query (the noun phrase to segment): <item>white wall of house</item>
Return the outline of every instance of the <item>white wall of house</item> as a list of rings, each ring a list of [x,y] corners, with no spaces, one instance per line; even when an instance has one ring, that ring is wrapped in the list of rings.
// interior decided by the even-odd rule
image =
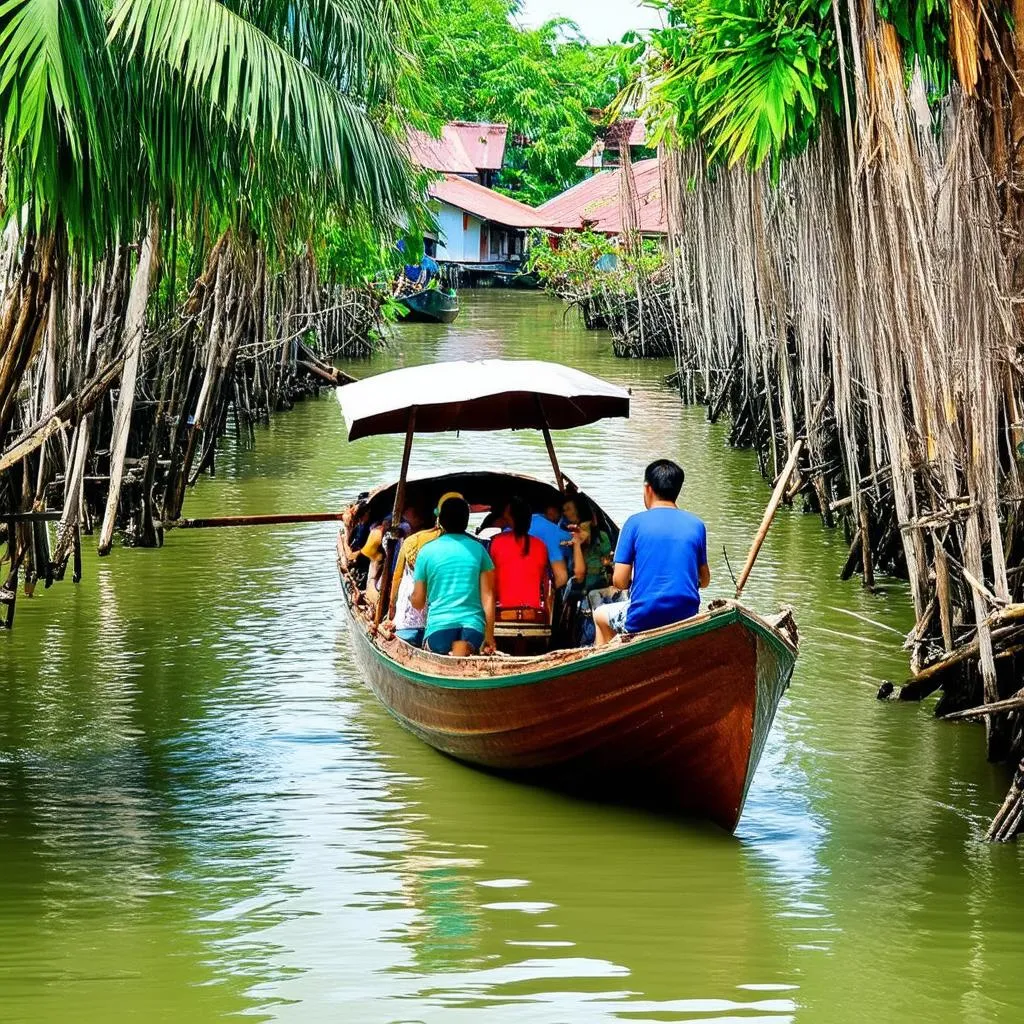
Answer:
[[[437,216],[439,227],[439,236],[437,259],[458,262],[480,262],[480,233],[481,221],[476,217],[446,203],[441,202]]]

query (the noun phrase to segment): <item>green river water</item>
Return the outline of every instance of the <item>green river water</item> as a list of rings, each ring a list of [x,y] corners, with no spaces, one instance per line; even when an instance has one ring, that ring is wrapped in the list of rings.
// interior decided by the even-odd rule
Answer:
[[[803,637],[801,655],[735,838],[699,824],[584,803],[486,776],[439,756],[397,727],[366,689],[354,665],[334,567],[332,525],[171,533],[162,551],[117,550],[108,559],[87,558],[81,586],[67,581],[20,603],[14,632],[0,637],[0,1021],[208,1021],[242,1013],[258,1020],[367,1022],[504,1022],[711,1021],[719,1022],[1016,1021],[1024,1019],[1024,858],[1019,847],[990,848],[980,840],[1008,779],[985,762],[982,728],[937,723],[926,706],[878,704],[878,682],[906,673],[898,636],[913,620],[904,586],[884,580],[874,596],[837,578],[846,547],[815,518],[784,510],[774,525],[745,596],[757,608],[794,605]],[[452,327],[399,327],[391,352],[352,368],[362,374],[412,362],[474,356],[529,356],[571,363],[633,388],[633,417],[555,436],[563,468],[619,520],[640,507],[642,466],[658,454],[677,458],[688,473],[682,501],[708,521],[713,595],[730,592],[723,547],[738,569],[769,495],[751,454],[727,449],[725,427],[711,426],[660,383],[668,364],[614,360],[605,335],[585,333],[554,301],[536,293],[466,292],[463,313]],[[397,472],[400,437],[347,443],[335,400],[327,395],[277,417],[249,452],[226,445],[216,471],[187,500],[186,515],[326,509]],[[422,437],[414,450],[413,472],[498,463],[549,477],[542,441],[531,434]]]

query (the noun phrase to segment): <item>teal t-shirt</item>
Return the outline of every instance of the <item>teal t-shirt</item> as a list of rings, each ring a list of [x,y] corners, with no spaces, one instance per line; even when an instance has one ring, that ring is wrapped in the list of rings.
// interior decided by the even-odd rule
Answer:
[[[480,596],[480,574],[494,569],[494,565],[487,551],[481,543],[466,534],[444,534],[421,549],[415,565],[414,582],[425,582],[427,591],[427,607],[426,636],[438,630],[461,627],[484,632],[485,618]]]

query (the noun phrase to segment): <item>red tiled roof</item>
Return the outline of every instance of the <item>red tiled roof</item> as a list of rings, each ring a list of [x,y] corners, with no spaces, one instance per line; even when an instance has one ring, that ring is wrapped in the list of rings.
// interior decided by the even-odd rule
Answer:
[[[407,139],[407,145],[412,162],[425,169],[454,174],[476,174],[477,168],[467,153],[460,134],[453,125],[445,125],[440,139],[436,139],[421,131],[410,128]]]
[[[552,229],[581,229],[586,227],[603,234],[619,234],[622,229],[620,202],[620,169],[600,171],[545,203],[535,211],[543,226]],[[667,230],[662,196],[659,163],[656,157],[632,165],[640,205],[639,220],[642,234],[664,234]]]
[[[467,212],[483,220],[495,222],[509,227],[524,228],[541,227],[543,222],[535,209],[514,199],[452,174],[447,174],[444,178],[429,184],[428,191],[430,196]]]
[[[508,129],[506,125],[455,121],[444,125],[440,139],[435,139],[423,131],[409,129],[407,144],[412,161],[420,167],[445,173],[464,174],[474,174],[482,170],[496,170],[502,168]]]
[[[503,124],[496,124],[455,121],[446,126],[455,130],[460,138],[466,153],[477,170],[499,170],[503,165],[508,126]]]
[[[630,147],[641,147],[645,145],[646,139],[646,126],[643,118],[622,118],[609,126],[604,133],[605,146],[610,149],[620,149],[623,139],[628,135],[628,143]]]
[[[603,141],[597,140],[589,150],[576,162],[576,166],[594,169],[602,167],[605,145]]]

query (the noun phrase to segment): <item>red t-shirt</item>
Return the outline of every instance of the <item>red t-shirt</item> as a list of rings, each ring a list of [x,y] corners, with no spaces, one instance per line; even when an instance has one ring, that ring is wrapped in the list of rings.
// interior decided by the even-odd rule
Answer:
[[[491,541],[490,554],[495,567],[496,601],[499,608],[528,607],[538,609],[543,607],[542,598],[548,573],[548,551],[543,541],[529,536],[525,539],[517,539],[510,530],[498,535]],[[525,541],[529,541],[527,554],[523,550]]]

